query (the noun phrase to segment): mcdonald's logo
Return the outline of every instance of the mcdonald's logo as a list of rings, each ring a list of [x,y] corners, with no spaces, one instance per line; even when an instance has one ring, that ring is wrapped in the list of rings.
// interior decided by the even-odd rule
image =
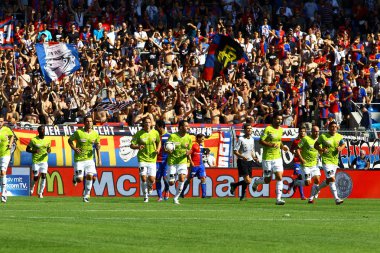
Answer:
[[[57,185],[57,195],[62,195],[64,194],[63,183],[62,177],[58,171],[55,171],[51,173],[52,174],[47,173],[47,192],[54,192],[55,186],[55,181]]]

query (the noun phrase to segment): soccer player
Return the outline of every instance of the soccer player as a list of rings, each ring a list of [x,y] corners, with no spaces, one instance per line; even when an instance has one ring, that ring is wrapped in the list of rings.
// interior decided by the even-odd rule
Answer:
[[[160,152],[161,146],[161,140],[160,135],[158,131],[152,128],[152,123],[150,118],[147,117],[143,119],[142,127],[144,127],[136,133],[133,137],[131,144],[131,149],[138,149],[137,158],[138,158],[140,175],[142,183],[142,189],[145,203],[149,202],[148,196],[152,193],[157,171],[156,164],[157,160],[157,156]]]
[[[271,180],[272,174],[275,173],[276,185],[276,205],[284,205],[285,201],[281,198],[282,196],[283,184],[282,178],[283,174],[283,164],[281,154],[281,150],[285,151],[289,151],[289,148],[285,145],[281,141],[283,133],[283,129],[281,128],[282,116],[278,114],[273,116],[273,120],[271,125],[266,127],[263,133],[260,138],[260,143],[263,147],[263,159],[262,163],[263,171],[263,176],[255,180],[252,185],[252,190],[256,192],[258,184],[268,184]]]
[[[6,173],[10,160],[11,154],[11,150],[14,140],[14,135],[12,131],[9,127],[5,126],[4,125],[4,118],[0,116],[0,166],[1,170],[0,179],[0,185],[2,189],[2,196],[1,201],[5,204],[7,200],[7,196],[6,183],[7,185]]]
[[[292,142],[290,149],[291,151],[294,155],[293,164],[294,162],[294,169],[293,174],[295,178],[292,179],[295,181],[298,179],[302,180],[302,175],[300,159],[297,152],[298,144],[302,141],[300,140],[306,136],[306,127],[300,127],[299,130],[299,134],[297,138]],[[303,200],[307,199],[305,198],[302,185],[296,185],[292,184],[294,185],[289,185],[289,191],[292,187],[295,193],[298,186],[301,197],[302,201]]]
[[[195,143],[193,144],[189,154],[188,156],[188,160],[189,158],[191,168],[191,172],[188,178],[185,182],[183,189],[180,195],[183,199],[184,197],[184,193],[193,178],[196,176],[201,180],[202,198],[206,198],[206,175],[205,168],[202,157],[203,155],[203,147],[202,143],[204,142],[205,136],[202,134],[197,134]]]
[[[339,159],[339,153],[344,149],[346,145],[341,134],[337,133],[338,126],[336,122],[333,121],[329,123],[328,128],[329,132],[320,135],[317,141],[315,142],[314,147],[316,149],[321,153],[322,158],[322,162],[323,168],[326,178],[318,187],[314,188],[314,192],[312,192],[313,197],[318,194],[320,190],[329,185],[331,192],[335,198],[335,202],[338,206],[343,203],[343,200],[338,197],[336,185],[335,180],[335,174],[338,167]]]
[[[319,126],[313,126],[311,136],[304,136],[298,144],[298,148],[296,149],[301,165],[301,173],[302,179],[296,179],[289,187],[296,186],[305,186],[303,185],[309,186],[313,180],[314,184],[312,188],[312,192],[317,188],[320,182],[320,178],[321,174],[318,165],[318,151],[314,147],[315,143],[319,136]],[[307,203],[314,203],[314,197],[312,193],[309,199]]]
[[[45,127],[41,124],[37,129],[38,135],[31,139],[26,149],[27,152],[32,153],[32,169],[34,177],[31,182],[31,195],[33,195],[35,182],[37,182],[39,178],[39,174],[41,175],[40,188],[38,194],[38,198],[43,198],[43,193],[46,183],[46,176],[48,169],[48,155],[51,151],[51,141],[45,138]]]
[[[243,127],[244,129],[244,135],[239,137],[238,141],[234,148],[234,153],[237,157],[237,164],[239,177],[243,177],[243,180],[236,183],[230,183],[230,194],[234,194],[235,188],[241,185],[242,187],[242,194],[240,197],[241,201],[245,199],[246,190],[247,186],[251,183],[252,174],[253,162],[258,160],[255,154],[255,149],[254,140],[252,134],[252,127],[250,123],[245,123]]]
[[[169,154],[168,158],[169,180],[170,185],[175,185],[175,180],[176,174],[178,177],[178,184],[176,189],[176,193],[173,199],[174,204],[180,204],[178,199],[183,188],[186,177],[188,173],[187,162],[187,158],[189,153],[192,146],[192,141],[190,135],[186,132],[188,132],[189,126],[188,122],[184,120],[180,120],[178,124],[178,132],[171,134],[168,141],[174,143],[175,147],[173,150],[166,150]]]
[[[73,181],[75,186],[79,182],[83,181],[84,175],[86,178],[85,189],[83,199],[84,202],[89,202],[91,190],[93,185],[93,177],[97,174],[96,167],[96,163],[94,162],[93,147],[95,146],[97,161],[97,165],[101,167],[100,146],[100,138],[98,133],[93,128],[93,120],[91,116],[86,116],[84,119],[84,128],[79,129],[74,132],[70,137],[68,141],[69,145],[74,151],[74,174]],[[73,145],[75,140],[75,146]]]
[[[169,182],[167,178],[167,160],[168,154],[164,149],[165,145],[170,135],[170,134],[166,132],[165,126],[165,122],[162,120],[158,120],[156,123],[156,130],[159,132],[161,141],[161,147],[160,152],[157,157],[156,168],[157,166],[156,181],[156,189],[158,197],[158,201],[162,201],[162,199],[167,200],[168,200],[169,196]],[[161,184],[162,179],[163,179],[165,187],[163,193],[162,195],[162,182]]]

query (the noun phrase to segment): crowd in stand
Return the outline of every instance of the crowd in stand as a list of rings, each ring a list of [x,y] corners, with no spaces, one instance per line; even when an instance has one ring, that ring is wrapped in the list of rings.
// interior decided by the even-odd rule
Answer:
[[[169,0],[61,0],[49,1],[43,0],[19,1],[3,0],[0,4],[0,21],[10,16],[16,17],[14,50],[0,50],[0,75],[1,113],[12,125],[23,120],[32,123],[55,124],[80,121],[87,113],[93,113],[95,123],[120,122],[132,125],[141,123],[143,118],[150,117],[153,123],[159,118],[172,125],[184,119],[192,123],[234,124],[247,122],[271,124],[273,114],[278,112],[283,115],[283,124],[294,128],[306,122],[317,124],[324,128],[333,119],[343,128],[350,128],[349,120],[351,112],[358,106],[365,114],[369,105],[379,99],[380,35],[379,5],[373,0],[272,0],[208,0],[173,1]],[[48,84],[44,81],[34,45],[52,41],[75,44],[80,54],[81,68],[72,75]],[[202,74],[209,46],[215,33],[233,37],[242,47],[250,60],[243,64],[229,64],[223,75],[211,81],[202,80]],[[127,101],[131,104],[121,111],[92,110],[99,102],[115,102]],[[364,122],[363,127],[370,128],[369,122]]]

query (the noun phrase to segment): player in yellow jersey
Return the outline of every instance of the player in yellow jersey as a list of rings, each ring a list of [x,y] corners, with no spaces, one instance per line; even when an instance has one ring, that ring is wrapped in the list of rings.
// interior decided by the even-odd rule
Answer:
[[[271,125],[266,127],[263,133],[260,138],[260,143],[263,147],[263,159],[262,163],[263,171],[263,177],[256,179],[252,185],[252,190],[256,192],[258,184],[266,184],[270,183],[273,172],[275,174],[276,184],[276,205],[284,205],[285,201],[281,199],[282,195],[283,185],[282,177],[283,173],[283,165],[281,153],[281,150],[285,151],[289,151],[289,148],[285,145],[281,141],[283,133],[283,129],[281,127],[282,120],[282,116],[278,114],[273,116],[273,121]]]
[[[4,125],[4,118],[0,116],[0,167],[1,171],[0,178],[0,185],[2,189],[2,196],[1,201],[6,204],[7,198],[7,194],[6,185],[7,181],[6,176],[6,172],[10,161],[11,153],[11,148],[13,144],[14,140],[14,135],[12,131],[9,127],[5,126]]]
[[[175,195],[173,199],[174,204],[180,204],[178,199],[183,189],[184,182],[188,174],[188,165],[187,167],[188,160],[188,156],[190,152],[192,145],[192,139],[188,133],[189,127],[188,121],[182,120],[178,122],[178,132],[171,134],[168,140],[169,143],[173,143],[175,147],[174,150],[165,150],[169,153],[168,160],[169,182],[170,185],[174,185],[176,176],[178,177],[178,182]]]
[[[95,145],[97,160],[97,165],[101,167],[100,146],[100,139],[99,134],[93,129],[93,120],[91,116],[86,116],[84,119],[84,128],[79,129],[74,132],[70,137],[68,141],[69,145],[74,151],[74,175],[73,182],[82,182],[85,175],[86,177],[86,182],[83,200],[85,202],[89,202],[90,195],[93,184],[93,178],[96,173],[96,166],[93,155],[93,149]],[[75,146],[73,145],[75,140]]]
[[[309,186],[313,182],[315,183],[312,187],[312,192],[316,190],[313,190],[318,186],[320,182],[320,178],[321,174],[318,165],[318,151],[314,147],[315,143],[319,137],[319,126],[312,126],[312,132],[310,136],[304,136],[298,144],[296,151],[300,160],[301,166],[301,170],[302,179],[296,179],[289,187],[302,185],[303,186]],[[312,193],[308,201],[310,204],[314,203],[314,197]]]
[[[40,184],[40,188],[38,194],[38,198],[43,198],[43,193],[46,183],[46,176],[48,169],[48,155],[51,151],[51,141],[45,138],[45,127],[42,125],[37,128],[38,135],[31,139],[26,149],[27,152],[32,153],[32,169],[34,177],[31,182],[31,194],[33,194],[35,182],[37,182],[39,178],[39,174],[41,175]]]
[[[322,157],[322,162],[323,168],[326,178],[318,187],[314,188],[313,196],[317,195],[321,189],[329,185],[331,192],[335,198],[335,202],[338,206],[343,203],[343,200],[338,197],[335,180],[335,174],[338,167],[339,161],[339,153],[344,149],[346,145],[343,139],[343,136],[337,133],[338,124],[334,121],[329,123],[328,128],[329,132],[327,133],[321,134],[315,143],[314,148],[320,152]]]
[[[148,196],[152,193],[157,171],[156,160],[157,162],[157,155],[161,149],[161,144],[160,135],[158,131],[152,128],[152,123],[150,118],[146,117],[143,121],[143,128],[136,133],[133,138],[130,147],[133,149],[138,149],[138,153],[137,156],[139,164],[139,168],[141,179],[142,190],[144,195],[144,202],[149,202]]]

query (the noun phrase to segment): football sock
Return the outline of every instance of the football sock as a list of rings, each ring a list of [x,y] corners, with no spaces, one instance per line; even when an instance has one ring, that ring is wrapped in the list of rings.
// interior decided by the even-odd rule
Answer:
[[[2,191],[3,187],[3,178],[4,177],[0,176],[0,191]]]
[[[305,181],[304,180],[300,180],[296,179],[294,185],[299,187],[300,186],[304,186],[305,185]]]
[[[280,200],[282,196],[283,184],[282,179],[281,181],[277,181],[276,186],[276,196],[277,200]]]
[[[32,195],[34,191],[35,181],[32,177],[30,188],[31,189],[31,193]]]
[[[245,181],[243,180],[240,181],[236,183],[233,183],[233,186],[237,187],[241,185],[245,185]]]
[[[184,185],[182,191],[182,195],[185,195],[185,192],[190,182],[188,179],[184,182]]]
[[[85,186],[85,194],[83,195],[87,196],[91,194],[90,193],[92,188],[93,181],[91,180],[86,180],[85,183],[86,181]]]
[[[147,197],[147,182],[142,182],[142,190],[144,197]]]
[[[311,194],[310,198],[308,199],[313,200],[315,196],[314,196],[317,191],[318,187],[317,183],[316,185],[315,183],[312,187]]]
[[[156,181],[156,189],[158,197],[158,198],[162,198],[162,193],[161,189],[162,185],[161,183],[161,179],[157,178]]]
[[[244,180],[244,184],[242,184],[241,198],[240,196],[241,200],[243,198],[245,198],[247,186],[248,186],[246,182]]]
[[[40,193],[41,195],[44,191],[46,183],[46,178],[41,178],[40,187],[39,195]]]
[[[1,183],[2,189],[2,196],[6,196],[7,193],[6,188],[7,178],[6,180],[6,175],[4,175],[1,177],[2,181]]]
[[[298,185],[299,189],[299,193],[300,191],[301,198],[302,198],[306,197],[304,196],[303,187],[303,186],[305,182],[304,179],[302,182],[304,183],[302,184],[299,186]]]
[[[339,199],[338,196],[336,187],[336,183],[334,182],[330,182],[329,186],[330,186],[331,193],[332,193],[335,199]]]
[[[319,191],[328,185],[325,179],[319,186],[318,185],[317,191]]]
[[[164,190],[166,192],[170,191],[169,190],[169,185],[170,187],[169,182],[167,178],[168,177],[163,177],[165,187]]]
[[[177,200],[180,195],[183,189],[184,183],[185,182],[182,182],[178,181],[177,191],[175,197]]]
[[[206,196],[206,183],[201,183],[202,197],[203,198],[207,197]]]

